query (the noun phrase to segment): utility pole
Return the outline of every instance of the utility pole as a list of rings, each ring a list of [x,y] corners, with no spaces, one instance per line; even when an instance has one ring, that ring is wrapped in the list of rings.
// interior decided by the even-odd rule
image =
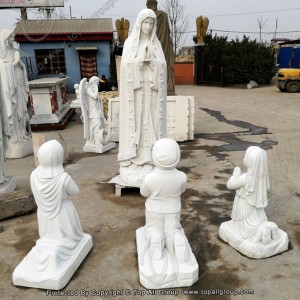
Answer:
[[[276,18],[276,22],[275,29],[274,38],[276,38],[278,26],[278,18]]]
[[[267,20],[267,18],[264,22],[262,19],[262,16],[259,21],[258,17],[257,19],[260,31],[259,42],[261,42],[261,37],[262,29],[266,26]]]
[[[28,19],[27,16],[27,12],[26,8],[22,8],[20,9],[21,13],[21,20],[27,20]]]

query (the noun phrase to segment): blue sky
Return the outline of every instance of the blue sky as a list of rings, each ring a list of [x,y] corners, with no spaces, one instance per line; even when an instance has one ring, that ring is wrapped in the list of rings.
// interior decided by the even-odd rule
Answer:
[[[259,39],[259,30],[258,19],[262,21],[265,25],[262,29],[262,39],[269,42],[274,36],[277,21],[277,37],[284,37],[292,39],[300,38],[300,0],[294,0],[285,1],[279,0],[254,0],[250,1],[234,0],[211,0],[207,1],[195,0],[180,0],[185,8],[185,12],[189,17],[190,23],[186,35],[186,40],[185,45],[193,45],[192,38],[196,30],[195,20],[197,16],[202,15],[207,16],[210,21],[209,28],[219,35],[228,35],[229,39],[237,37],[241,38],[244,34],[253,38]],[[72,16],[78,18],[88,18],[92,16],[94,12],[100,9],[106,4],[107,9],[102,17],[112,17],[114,20],[123,16],[129,19],[132,27],[136,16],[141,9],[145,8],[146,0],[103,0],[99,1],[91,0],[65,0],[64,14],[70,16],[70,8],[71,6]],[[13,28],[17,20],[20,16],[19,10],[15,9],[9,10],[0,10],[0,28],[6,27]],[[32,11],[29,18],[38,18],[37,11]],[[159,8],[162,10],[165,0],[158,0]],[[110,7],[112,3],[114,7]]]

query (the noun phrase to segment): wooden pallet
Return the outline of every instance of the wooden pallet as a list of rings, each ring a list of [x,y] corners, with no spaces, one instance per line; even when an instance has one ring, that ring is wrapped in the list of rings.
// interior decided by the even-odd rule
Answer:
[[[42,131],[57,130],[61,130],[65,129],[71,119],[75,113],[76,108],[71,108],[61,121],[60,123],[42,124],[34,124],[30,125],[33,132],[36,131]]]

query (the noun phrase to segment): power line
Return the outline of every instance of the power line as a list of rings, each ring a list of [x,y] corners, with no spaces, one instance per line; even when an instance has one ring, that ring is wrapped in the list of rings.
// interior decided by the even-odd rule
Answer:
[[[295,8],[281,9],[275,10],[261,11],[249,12],[241,13],[225,14],[209,15],[207,16],[210,17],[218,17],[231,16],[235,16],[246,15],[262,13],[270,13],[286,11],[299,10],[300,10],[300,7]]]
[[[235,33],[252,34],[259,34],[260,32],[255,32],[239,31],[223,30],[216,29],[210,28],[209,27],[208,31],[222,32],[227,33]],[[295,33],[300,33],[300,31],[277,31],[278,34]],[[274,31],[270,31],[272,32],[261,32],[263,34],[274,34]],[[196,33],[196,31],[186,31],[184,32],[180,32],[183,33]]]
[[[270,13],[286,11],[300,10],[300,7],[295,7],[297,8],[280,9],[276,10],[260,11],[250,12],[238,13],[224,14],[208,15],[208,17],[220,17],[233,16],[248,15],[262,13]],[[129,15],[126,16],[122,14],[114,15],[108,15],[104,14],[104,16],[109,17],[121,17],[121,16],[125,18],[136,18],[136,15],[131,16]],[[189,18],[195,18],[198,16],[189,16]],[[82,14],[82,11],[73,10],[75,11],[73,12],[81,12]],[[84,13],[88,14],[92,14],[89,12],[84,12]]]
[[[236,33],[241,33],[254,34],[258,34],[261,32],[249,32],[233,31],[226,30],[212,29],[208,29],[210,30],[219,32]],[[278,34],[295,33],[299,33],[300,31],[277,31]],[[260,33],[265,34],[274,34],[274,31],[264,32],[263,31]]]

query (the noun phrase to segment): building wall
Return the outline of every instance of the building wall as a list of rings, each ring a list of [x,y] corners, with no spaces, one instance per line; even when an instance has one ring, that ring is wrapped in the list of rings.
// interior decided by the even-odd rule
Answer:
[[[74,84],[79,83],[82,78],[81,77],[79,57],[79,53],[76,49],[76,47],[97,47],[98,49],[96,54],[97,58],[97,66],[98,76],[100,77],[104,74],[108,79],[110,76],[110,45],[108,41],[91,41],[81,42],[71,41],[69,42],[55,42],[33,43],[20,43],[20,50],[25,52],[31,55],[32,72],[28,71],[29,72],[28,77],[33,79],[37,79],[42,78],[59,76],[57,75],[38,74],[38,69],[36,64],[35,53],[34,49],[53,49],[64,48],[65,56],[66,68],[66,72],[65,76],[69,78],[67,84],[67,93],[74,93]],[[26,64],[25,58],[23,61]]]
[[[194,64],[192,63],[175,63],[174,66],[175,80],[175,84],[178,85],[193,85],[194,83]]]

